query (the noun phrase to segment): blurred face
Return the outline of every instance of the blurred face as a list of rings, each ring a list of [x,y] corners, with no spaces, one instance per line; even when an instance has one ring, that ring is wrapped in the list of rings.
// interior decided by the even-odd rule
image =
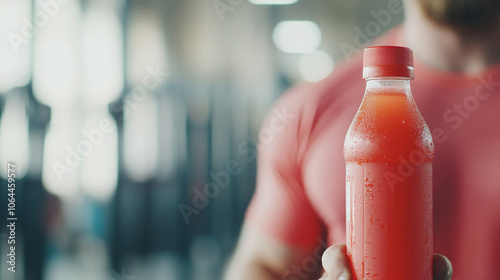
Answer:
[[[500,0],[417,0],[425,13],[431,20],[438,24],[452,27],[474,29],[481,28],[485,28],[494,24],[500,16]]]

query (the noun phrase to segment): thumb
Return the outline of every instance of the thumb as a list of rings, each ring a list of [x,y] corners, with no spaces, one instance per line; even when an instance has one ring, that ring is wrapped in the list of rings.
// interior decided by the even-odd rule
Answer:
[[[328,248],[324,253],[322,259],[322,263],[324,268],[327,275],[325,279],[332,280],[348,280],[352,279],[348,259],[346,253],[346,247],[344,243],[340,245],[335,245]]]

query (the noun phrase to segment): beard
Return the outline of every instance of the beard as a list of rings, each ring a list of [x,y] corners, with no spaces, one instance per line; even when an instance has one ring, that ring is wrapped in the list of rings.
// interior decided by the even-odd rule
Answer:
[[[477,30],[479,28],[485,28],[492,27],[498,20],[500,13],[500,0],[417,0],[423,11],[429,19],[438,24],[444,26],[452,27],[456,28]]]

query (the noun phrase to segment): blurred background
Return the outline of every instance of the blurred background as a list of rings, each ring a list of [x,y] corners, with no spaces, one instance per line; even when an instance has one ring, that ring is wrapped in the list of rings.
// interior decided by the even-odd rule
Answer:
[[[236,243],[246,208],[254,191],[259,126],[276,99],[293,84],[320,81],[364,44],[402,22],[403,13],[390,13],[388,19],[377,16],[378,12],[401,2],[393,0],[79,0],[0,0],[0,207],[1,233],[0,280],[130,279],[143,280],[170,279],[219,279]],[[8,213],[7,162],[15,164],[16,274],[8,271]]]

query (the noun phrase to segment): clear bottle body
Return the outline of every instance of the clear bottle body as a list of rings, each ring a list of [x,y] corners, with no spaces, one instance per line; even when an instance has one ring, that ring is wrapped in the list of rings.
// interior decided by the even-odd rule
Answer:
[[[347,133],[344,148],[344,156],[346,163],[346,206],[347,249],[355,279],[408,280],[432,280],[432,254],[433,250],[432,221],[432,162],[434,158],[434,149],[430,132],[415,104],[411,92],[409,79],[395,78],[368,79],[365,94],[361,105]]]

